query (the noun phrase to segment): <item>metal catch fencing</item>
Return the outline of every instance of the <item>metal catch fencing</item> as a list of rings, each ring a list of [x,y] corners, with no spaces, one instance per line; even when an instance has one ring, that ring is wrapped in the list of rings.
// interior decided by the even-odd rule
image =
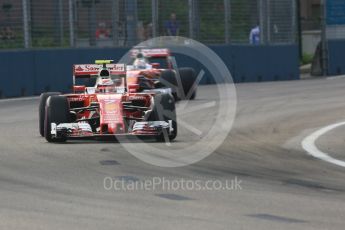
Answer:
[[[0,48],[29,48],[52,47],[112,47],[131,46],[148,39],[159,36],[179,36],[188,37],[207,44],[251,44],[250,35],[256,36],[254,44],[265,44],[296,43],[297,27],[297,16],[295,0],[0,0],[1,11],[0,18]]]
[[[345,1],[343,0],[322,0],[323,8],[322,16],[324,25],[323,24],[323,29],[325,33],[325,39],[331,40],[344,39],[345,39]]]

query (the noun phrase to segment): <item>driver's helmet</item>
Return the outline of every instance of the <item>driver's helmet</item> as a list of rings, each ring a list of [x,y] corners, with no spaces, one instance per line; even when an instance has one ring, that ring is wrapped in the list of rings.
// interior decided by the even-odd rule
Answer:
[[[139,53],[136,57],[136,59],[135,59],[133,64],[136,69],[147,69],[149,65],[148,62],[142,53]]]
[[[108,78],[104,78],[100,79],[100,80],[98,84],[98,86],[110,86],[114,85],[114,81],[113,83],[112,79]]]
[[[99,79],[99,80],[97,84],[97,88],[99,92],[107,93],[108,92],[113,92],[115,88],[115,83],[111,80],[113,79],[107,78],[103,78]]]
[[[146,69],[147,67],[147,63],[145,59],[143,58],[139,58],[141,59],[136,59],[134,62],[134,64],[135,68],[140,69]]]

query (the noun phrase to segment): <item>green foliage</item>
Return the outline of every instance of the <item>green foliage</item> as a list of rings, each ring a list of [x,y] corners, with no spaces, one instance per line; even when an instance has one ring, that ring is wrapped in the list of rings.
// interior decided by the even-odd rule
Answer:
[[[141,0],[137,2],[138,6],[138,21],[143,21],[144,24],[147,24],[151,22],[152,18],[151,11],[152,13],[151,4],[152,0]]]
[[[59,36],[54,29],[55,28],[36,28],[34,27],[32,31],[32,47],[37,48],[61,47],[68,47],[69,43],[69,35],[68,37],[69,31],[67,30],[63,30],[64,36],[61,45],[59,41]]]
[[[16,40],[5,41],[1,41],[0,44],[0,49],[10,49],[23,48],[23,41],[18,39],[14,39]]]
[[[24,42],[23,38],[22,33],[18,32],[20,31],[14,30],[15,38],[10,40],[0,40],[0,49],[10,49],[23,48],[24,46]]]
[[[301,64],[304,65],[312,63],[313,59],[313,55],[312,54],[308,54],[304,53],[302,57]]]
[[[196,31],[196,39],[202,42],[211,43],[223,43],[225,39],[225,17],[224,0],[198,0],[199,17],[200,21],[199,27],[199,31]],[[230,0],[231,6],[229,10],[231,15],[229,19],[229,31],[232,42],[248,42],[250,30],[254,27],[257,20],[256,9],[257,11],[256,0]],[[158,29],[160,35],[165,35],[164,23],[169,19],[172,12],[176,13],[177,19],[180,23],[180,35],[188,37],[189,35],[189,20],[188,1],[184,0],[160,0],[158,8]],[[151,0],[140,0],[138,3],[138,19],[146,25],[152,21],[151,8]]]
[[[183,36],[187,36],[189,35],[188,16],[188,1],[182,0],[172,0],[170,1],[162,1],[168,5],[164,5],[162,3],[159,8],[161,16],[160,19],[160,32],[163,34],[165,31],[164,24],[167,20],[171,19],[170,18],[171,13],[176,13],[177,19],[180,23],[180,35]]]
[[[68,38],[66,38],[62,41],[62,45],[58,44],[57,43],[55,39],[51,37],[36,37],[36,38],[32,40],[32,47],[39,48],[59,47],[67,47],[69,46],[69,42]]]
[[[35,47],[51,47],[55,46],[55,44],[52,38],[44,37],[37,37],[32,40],[32,46]]]
[[[188,36],[188,1],[184,0],[160,0],[158,6],[158,30],[160,35],[165,35],[165,30],[164,25],[166,21],[170,19],[171,13],[176,13],[177,19],[180,23],[180,36]],[[138,20],[143,22],[145,26],[146,25],[152,22],[151,8],[152,10],[151,0],[139,0],[138,3]]]
[[[253,6],[255,1],[249,0],[232,0],[231,3],[232,7],[231,14],[231,21],[230,25],[231,31],[231,41],[236,42],[249,42],[249,36],[250,30],[255,26],[257,19],[258,21],[256,14],[255,16],[256,8],[253,8]]]
[[[225,39],[225,17],[224,0],[198,0],[197,3],[199,20],[195,20],[195,39],[205,43],[224,43]],[[257,21],[257,4],[258,0],[230,0],[230,12],[228,24],[229,28],[230,41],[234,43],[238,42],[243,43],[248,43],[248,39],[250,31],[255,25]],[[180,36],[189,37],[189,5],[187,0],[158,0],[158,34],[161,36],[166,35],[165,26],[165,22],[170,19],[171,13],[176,13],[176,17],[180,24]],[[32,28],[32,47],[61,47],[55,38],[56,32],[53,26],[43,28],[33,25]],[[152,23],[152,0],[138,0],[138,21],[142,22],[145,28],[150,23]],[[23,37],[16,37],[15,41],[0,42],[0,49],[23,48]],[[77,0],[82,6],[87,7],[94,1],[98,4],[98,0]],[[80,30],[78,32],[78,38],[87,39],[89,34]],[[63,47],[68,47],[68,31],[65,31],[65,35],[63,43]],[[302,60],[308,64],[312,59],[307,56]],[[22,31],[18,31],[16,34],[22,34]]]
[[[224,35],[225,35],[224,8],[224,0],[216,0],[212,1],[204,0],[200,0],[199,4],[200,24],[200,32],[198,37],[200,41],[204,42],[223,43],[225,38]]]

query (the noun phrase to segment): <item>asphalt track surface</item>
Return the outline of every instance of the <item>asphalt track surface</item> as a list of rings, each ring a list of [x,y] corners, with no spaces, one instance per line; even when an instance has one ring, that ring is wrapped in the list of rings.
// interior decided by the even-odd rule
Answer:
[[[301,147],[301,143],[304,138],[319,128],[345,120],[345,79],[328,80],[327,79],[300,81],[242,84],[236,85],[238,98],[237,113],[233,128],[223,144],[211,155],[199,162],[185,167],[175,168],[158,167],[145,163],[128,153],[120,144],[112,142],[78,141],[65,144],[50,144],[38,135],[37,124],[37,114],[38,98],[22,100],[0,100],[0,229],[185,229],[345,229],[345,169],[314,158],[306,153]],[[104,177],[119,178],[125,182],[150,180],[155,177],[173,179],[197,180],[241,180],[241,189],[233,190],[213,190],[201,191],[180,189],[176,191],[157,190],[111,191],[104,188]],[[326,134],[318,140],[317,146],[337,158],[345,160],[344,151],[344,126]],[[213,86],[200,87],[198,99],[189,106],[205,102],[211,97]],[[192,135],[182,128],[174,145],[182,145],[194,140]],[[212,114],[210,110],[193,114],[192,121],[199,123],[207,123],[205,114]],[[165,145],[159,142],[151,145]]]

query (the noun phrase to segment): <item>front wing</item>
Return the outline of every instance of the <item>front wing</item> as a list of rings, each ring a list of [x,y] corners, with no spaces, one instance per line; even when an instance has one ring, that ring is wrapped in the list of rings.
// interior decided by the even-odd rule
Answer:
[[[114,136],[132,135],[139,136],[158,136],[162,134],[165,129],[169,134],[173,132],[172,120],[168,122],[164,121],[146,121],[144,122],[135,122],[133,126],[126,131],[128,132],[112,134],[106,133],[94,132],[89,124],[84,122],[74,123],[60,123],[62,124],[51,123],[51,132],[52,138],[58,138],[62,137],[71,138],[82,138]]]

